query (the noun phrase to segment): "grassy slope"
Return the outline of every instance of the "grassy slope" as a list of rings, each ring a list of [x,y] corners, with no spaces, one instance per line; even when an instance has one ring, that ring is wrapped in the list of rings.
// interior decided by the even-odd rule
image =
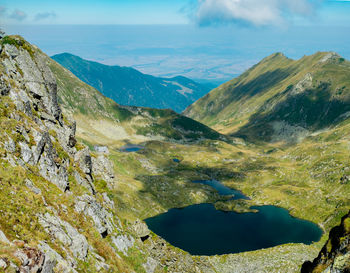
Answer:
[[[112,100],[105,97],[97,90],[86,84],[81,81],[70,72],[52,60],[48,60],[50,68],[54,73],[57,79],[58,85],[58,93],[60,102],[63,106],[64,110],[74,116],[82,133],[86,134],[91,141],[105,141],[105,135],[109,136],[108,143],[112,143],[117,141],[134,138],[140,140],[150,139],[147,136],[162,138],[171,138],[177,140],[196,140],[203,137],[213,139],[218,139],[223,136],[208,127],[186,117],[180,115],[171,110],[161,110],[148,108],[132,107],[124,107],[119,105]]]
[[[271,121],[284,121],[291,125],[300,126],[313,131],[326,127],[335,123],[340,115],[350,110],[350,79],[350,63],[339,57],[335,58],[326,62],[322,62],[323,58],[330,53],[319,53],[304,57],[296,61],[287,58],[279,53],[269,56],[237,78],[217,88],[188,108],[184,113],[189,116],[225,133],[232,133],[238,136],[247,137],[251,140],[255,139],[270,140],[272,132]],[[304,89],[306,90],[297,94],[292,91],[296,86],[309,72],[312,76],[312,83]],[[319,117],[319,112],[325,114]],[[320,112],[315,111],[316,106]]]

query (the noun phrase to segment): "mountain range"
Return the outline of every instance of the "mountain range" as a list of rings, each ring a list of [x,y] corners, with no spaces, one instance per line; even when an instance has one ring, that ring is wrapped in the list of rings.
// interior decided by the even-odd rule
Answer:
[[[135,69],[129,67],[109,66],[99,63],[86,60],[72,54],[65,53],[52,56],[51,58],[69,70],[81,80],[100,91],[104,95],[112,99],[122,105],[148,107],[162,109],[171,109],[177,112],[182,112],[188,106],[201,97],[208,93],[211,88],[207,85],[203,85],[181,76],[170,78],[160,78],[144,74]]]
[[[350,268],[349,260],[350,208],[350,160],[349,155],[350,107],[350,63],[334,52],[320,52],[294,61],[279,53],[269,56],[237,78],[218,87],[183,111],[185,116],[174,111],[133,106],[123,106],[101,93],[19,36],[5,36],[0,41],[0,234],[0,271],[11,272],[200,272],[204,273],[259,272],[348,272]],[[325,232],[320,241],[308,245],[300,243],[288,244],[242,253],[211,256],[194,256],[173,246],[149,230],[143,220],[177,208],[210,202],[217,209],[242,213],[251,212],[250,207],[271,205],[288,209],[290,215],[316,223]],[[215,189],[190,181],[218,180],[228,187],[237,189],[250,198],[237,200],[220,197]],[[125,153],[123,146],[135,143],[142,148],[138,152]]]

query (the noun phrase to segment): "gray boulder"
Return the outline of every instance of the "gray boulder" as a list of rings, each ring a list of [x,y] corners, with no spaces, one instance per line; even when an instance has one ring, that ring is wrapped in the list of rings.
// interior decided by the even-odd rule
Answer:
[[[16,150],[16,145],[12,138],[8,136],[7,135],[7,139],[4,144],[4,147],[7,152],[14,153]]]
[[[69,186],[67,169],[63,164],[59,164],[56,162],[57,156],[54,150],[51,140],[50,135],[46,131],[42,136],[37,146],[36,150],[34,154],[34,162],[39,163],[40,174],[46,179],[57,186],[63,191],[69,190]]]
[[[88,195],[84,195],[77,198],[78,200],[75,205],[75,210],[79,213],[83,213],[87,216],[91,217],[94,223],[96,228],[103,238],[107,236],[107,235],[112,233],[114,230],[113,215],[110,213],[102,206],[96,201],[96,199]]]
[[[143,222],[139,220],[138,220],[134,222],[133,227],[134,232],[137,237],[142,238],[149,236],[150,232],[147,225]]]
[[[25,163],[28,163],[33,164],[34,162],[33,154],[31,149],[29,148],[27,144],[23,142],[19,142],[19,145],[21,149],[21,157]]]

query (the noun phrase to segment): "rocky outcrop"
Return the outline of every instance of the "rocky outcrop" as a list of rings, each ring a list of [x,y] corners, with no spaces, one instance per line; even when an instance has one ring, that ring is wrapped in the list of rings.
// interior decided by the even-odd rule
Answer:
[[[134,232],[137,237],[141,238],[141,240],[145,240],[149,237],[150,233],[150,230],[149,230],[147,225],[143,222],[139,220],[138,220],[134,222],[133,227]]]
[[[79,172],[75,171],[74,173],[74,177],[78,184],[83,186],[90,191],[91,194],[95,194],[96,192],[96,191],[92,182],[92,178],[89,176],[86,178],[82,177]]]
[[[40,242],[39,248],[44,254],[45,252],[45,258],[44,263],[42,269],[42,273],[52,273],[55,268],[56,272],[69,273],[76,273],[76,270],[74,269],[72,264],[68,262],[60,255],[55,251],[47,244],[43,242]]]
[[[301,272],[304,273],[318,272],[331,273],[345,273],[350,272],[350,212],[342,218],[340,225],[335,227],[330,231],[328,240],[322,249],[317,258],[312,261],[308,261],[303,264]]]
[[[109,213],[106,209],[97,202],[96,199],[88,195],[83,196],[79,197],[75,205],[75,210],[79,213],[83,213],[87,216],[91,217],[94,223],[96,228],[103,238],[110,234],[114,231],[115,227],[113,220],[113,215]]]
[[[56,80],[50,69],[47,67],[45,59],[43,59],[42,55],[35,52],[29,52],[22,48],[12,44],[5,44],[3,50],[6,57],[3,61],[4,66],[8,75],[12,78],[21,80],[22,85],[21,88],[29,90],[32,96],[34,108],[43,110],[47,114],[53,116],[55,121],[56,120],[62,125],[62,116],[60,108],[57,101],[57,85]],[[25,43],[19,38],[14,38],[18,44]],[[28,102],[22,100],[24,104]]]
[[[20,272],[26,272],[31,273],[38,272],[45,272],[43,269],[45,259],[45,255],[41,251],[34,248],[27,247],[23,247],[25,248],[16,251],[14,255],[21,261]],[[46,272],[51,272],[49,271],[45,270],[47,271]]]
[[[116,248],[116,250],[122,252],[125,256],[129,256],[128,255],[127,253],[129,248],[133,247],[135,240],[130,236],[124,235],[120,235],[116,237],[112,236],[112,241],[114,245]]]
[[[88,147],[87,147],[82,150],[78,151],[75,155],[74,159],[77,164],[78,164],[80,168],[85,174],[90,175],[92,174],[92,161],[89,149]]]
[[[99,155],[97,158],[93,157],[92,160],[92,169],[93,173],[99,176],[107,182],[110,187],[114,184],[113,183],[115,176],[113,168],[113,166],[109,160],[105,155]]]
[[[81,260],[85,259],[88,253],[89,245],[85,237],[81,234],[71,225],[69,223],[62,220],[57,216],[47,213],[43,214],[45,215],[39,215],[39,222],[43,227],[51,236],[55,238],[61,242],[70,249],[74,256]]]

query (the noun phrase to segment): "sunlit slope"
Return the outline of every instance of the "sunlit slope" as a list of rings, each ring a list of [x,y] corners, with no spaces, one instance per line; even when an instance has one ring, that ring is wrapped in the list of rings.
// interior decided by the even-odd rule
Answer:
[[[184,114],[220,131],[252,140],[263,140],[268,141],[291,140],[306,135],[310,132],[325,128],[336,124],[347,117],[346,113],[350,110],[350,63],[335,53],[319,52],[310,56],[305,56],[299,60],[292,60],[279,53],[267,57],[237,78],[220,86],[186,109]]]

